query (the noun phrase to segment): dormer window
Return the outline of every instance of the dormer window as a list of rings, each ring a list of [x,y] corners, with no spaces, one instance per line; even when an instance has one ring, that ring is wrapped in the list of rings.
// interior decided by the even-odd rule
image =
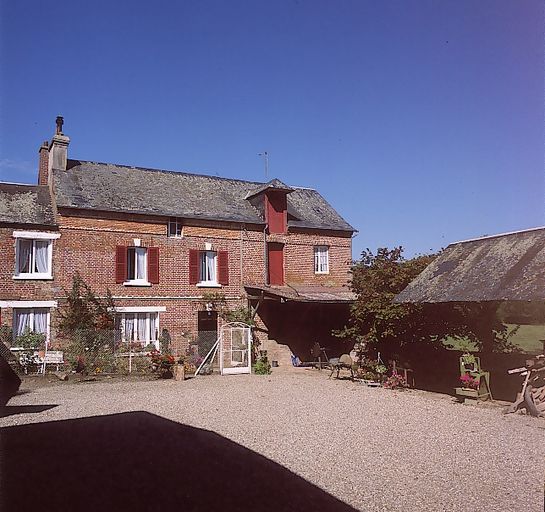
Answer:
[[[279,179],[274,179],[269,182],[260,186],[257,188],[248,192],[245,197],[260,213],[263,217],[267,225],[269,233],[286,233],[287,229],[287,195],[293,192],[293,189],[284,184]]]
[[[276,192],[268,191],[265,196],[266,206],[266,220],[268,225],[269,233],[285,233],[287,226],[287,198],[285,192]]]

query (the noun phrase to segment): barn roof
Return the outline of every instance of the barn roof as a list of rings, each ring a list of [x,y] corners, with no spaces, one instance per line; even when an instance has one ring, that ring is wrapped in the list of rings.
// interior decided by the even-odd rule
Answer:
[[[395,302],[435,303],[445,302],[518,301],[538,301],[545,300],[545,227],[486,237],[451,244],[415,279],[396,297]]]
[[[289,226],[353,232],[354,228],[347,223],[316,190],[288,187],[278,180],[273,180],[267,184],[212,176],[75,160],[68,160],[67,170],[53,170],[57,207],[146,214],[209,220],[215,220],[253,224],[264,224],[264,220],[256,208],[245,198],[261,189],[274,188],[289,191],[288,200]]]
[[[29,185],[6,183],[0,182],[0,223],[20,225],[25,224],[44,226],[55,226],[56,224],[48,186]]]

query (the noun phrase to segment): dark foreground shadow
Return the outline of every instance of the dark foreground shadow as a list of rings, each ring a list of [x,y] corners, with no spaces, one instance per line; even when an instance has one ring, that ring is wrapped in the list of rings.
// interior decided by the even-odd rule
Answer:
[[[56,403],[51,405],[38,405],[16,406],[6,406],[0,407],[0,417],[5,417],[17,414],[38,413],[57,407]]]
[[[179,424],[145,412],[135,412],[115,415],[17,426],[0,429],[0,509],[8,511],[49,510],[123,510],[244,511],[325,511],[354,512],[354,509],[276,463],[215,433]]]

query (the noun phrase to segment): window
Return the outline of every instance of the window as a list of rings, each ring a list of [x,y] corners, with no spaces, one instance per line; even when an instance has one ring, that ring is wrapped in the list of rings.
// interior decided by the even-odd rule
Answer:
[[[168,223],[168,236],[171,237],[181,238],[183,235],[183,230],[182,219],[177,217],[170,217]]]
[[[128,247],[127,252],[127,281],[138,281],[147,282],[147,249],[142,247]]]
[[[159,321],[157,312],[142,312],[134,313],[127,312],[116,315],[115,324],[116,330],[121,331],[122,342],[138,342],[143,346],[153,344],[158,350],[158,341]]]
[[[14,231],[12,236],[16,239],[15,248],[15,260],[14,279],[52,279],[52,258],[53,240],[60,237],[59,233],[31,231]]]
[[[199,277],[200,283],[207,284],[217,284],[217,253],[214,251],[200,251]]]
[[[227,251],[216,251],[208,250],[202,251],[191,249],[189,252],[189,281],[191,285],[217,287],[229,284],[229,260]]]
[[[159,283],[159,247],[117,246],[115,256],[115,277],[116,283],[132,286],[150,286]]]
[[[48,344],[49,336],[49,308],[17,308],[13,310],[13,331],[16,344],[17,342],[17,337],[21,336],[28,332],[33,332],[43,334]]]
[[[317,274],[329,274],[329,246],[314,246],[314,272]]]

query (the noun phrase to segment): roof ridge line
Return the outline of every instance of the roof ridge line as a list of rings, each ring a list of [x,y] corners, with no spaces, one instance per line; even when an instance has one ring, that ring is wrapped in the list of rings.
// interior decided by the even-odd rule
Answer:
[[[148,172],[156,172],[172,174],[194,176],[229,181],[233,181],[255,185],[263,185],[268,182],[260,182],[227,177],[196,173],[194,172],[170,170],[166,169],[161,169],[131,165],[88,160],[72,159],[73,158],[67,160],[70,161],[91,164],[105,165],[140,170]]]
[[[453,242],[448,245],[454,245],[471,242],[488,239],[511,235],[516,234],[529,232],[541,230],[545,229],[545,226],[540,226],[538,227],[530,228],[508,232],[491,235],[487,235],[470,239]]]

